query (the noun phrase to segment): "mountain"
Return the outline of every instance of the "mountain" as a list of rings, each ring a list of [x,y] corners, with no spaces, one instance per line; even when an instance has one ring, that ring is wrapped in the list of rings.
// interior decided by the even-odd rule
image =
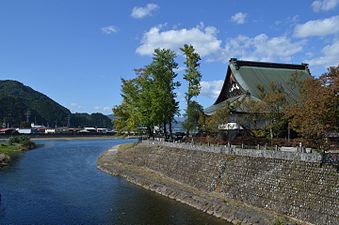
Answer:
[[[112,120],[107,116],[103,114],[99,113],[94,113],[90,114],[86,113],[73,113],[71,116],[70,125],[73,127],[81,127],[88,126],[97,127],[101,127],[112,128],[113,126]]]
[[[19,126],[21,121],[26,121],[27,113],[31,122],[36,122],[40,124],[48,124],[51,126],[60,125],[58,126],[67,125],[67,119],[71,112],[67,109],[45,95],[17,81],[9,80],[0,81],[0,121],[7,124],[8,123],[14,126]]]
[[[112,114],[106,115],[108,118],[112,120],[112,121],[116,119],[116,117]]]
[[[68,122],[74,127],[93,126],[104,127],[111,127],[111,120],[106,116],[100,113],[86,114],[88,113],[78,113],[72,114],[69,109],[64,107],[47,96],[17,81],[9,80],[0,80],[0,125],[5,124],[14,127],[18,127],[28,118],[30,122],[36,122],[37,124],[41,124],[52,127],[57,126],[67,126]]]

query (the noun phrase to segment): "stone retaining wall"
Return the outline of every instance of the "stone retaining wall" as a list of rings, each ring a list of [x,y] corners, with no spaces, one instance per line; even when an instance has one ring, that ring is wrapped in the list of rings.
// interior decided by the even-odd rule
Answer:
[[[268,155],[260,150],[255,154],[245,150],[233,151],[231,155],[224,151],[216,153],[218,149],[214,148],[209,151],[194,151],[183,148],[174,148],[172,143],[161,144],[143,143],[131,149],[117,154],[116,158],[118,162],[152,170],[197,189],[210,193],[221,193],[226,203],[228,199],[238,200],[246,204],[270,210],[304,221],[315,224],[339,225],[339,174],[336,168],[330,165],[321,165],[313,158],[304,158],[299,154],[301,160],[290,160],[298,154],[287,158],[274,152]]]

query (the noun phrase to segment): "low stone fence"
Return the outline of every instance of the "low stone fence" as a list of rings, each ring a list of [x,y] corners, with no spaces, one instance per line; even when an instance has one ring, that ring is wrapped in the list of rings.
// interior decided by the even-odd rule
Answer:
[[[256,157],[273,159],[292,160],[308,162],[317,162],[322,163],[322,155],[318,153],[310,153],[294,152],[290,152],[275,150],[267,150],[249,149],[245,149],[237,148],[234,146],[217,146],[197,145],[189,143],[177,143],[152,140],[144,140],[143,143],[150,145],[159,145],[168,147],[175,148],[190,150],[208,152],[217,153],[221,153],[231,155],[254,157]]]

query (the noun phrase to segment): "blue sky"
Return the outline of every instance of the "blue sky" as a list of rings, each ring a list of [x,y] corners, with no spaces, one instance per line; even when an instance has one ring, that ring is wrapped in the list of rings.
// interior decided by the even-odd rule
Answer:
[[[0,0],[0,79],[12,79],[17,80],[47,95],[74,112],[101,112],[107,114],[111,113],[111,108],[120,103],[120,78],[134,78],[133,69],[143,67],[151,62],[153,48],[163,47],[170,48],[178,53],[177,60],[179,64],[178,78],[183,84],[178,93],[181,108],[185,107],[183,97],[186,87],[182,80],[183,72],[183,58],[178,50],[185,43],[193,44],[202,57],[200,70],[203,76],[201,96],[197,100],[205,107],[212,104],[221,86],[226,72],[228,59],[233,56],[239,59],[291,63],[309,63],[313,75],[317,76],[325,71],[328,66],[339,64],[339,0],[293,0],[278,1],[256,0],[173,1],[81,0]]]

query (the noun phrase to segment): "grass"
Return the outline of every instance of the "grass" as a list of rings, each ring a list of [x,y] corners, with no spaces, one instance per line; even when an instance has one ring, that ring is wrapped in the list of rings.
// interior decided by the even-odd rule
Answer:
[[[284,217],[280,217],[276,218],[273,222],[273,225],[284,225],[288,222],[287,221]]]
[[[18,152],[25,150],[31,149],[37,146],[27,137],[24,136],[20,137],[11,137],[7,143],[1,143],[0,146],[0,154],[12,155]]]
[[[13,155],[13,154],[22,150],[22,145],[20,144],[11,144],[13,145],[7,144],[0,144],[0,154]]]

